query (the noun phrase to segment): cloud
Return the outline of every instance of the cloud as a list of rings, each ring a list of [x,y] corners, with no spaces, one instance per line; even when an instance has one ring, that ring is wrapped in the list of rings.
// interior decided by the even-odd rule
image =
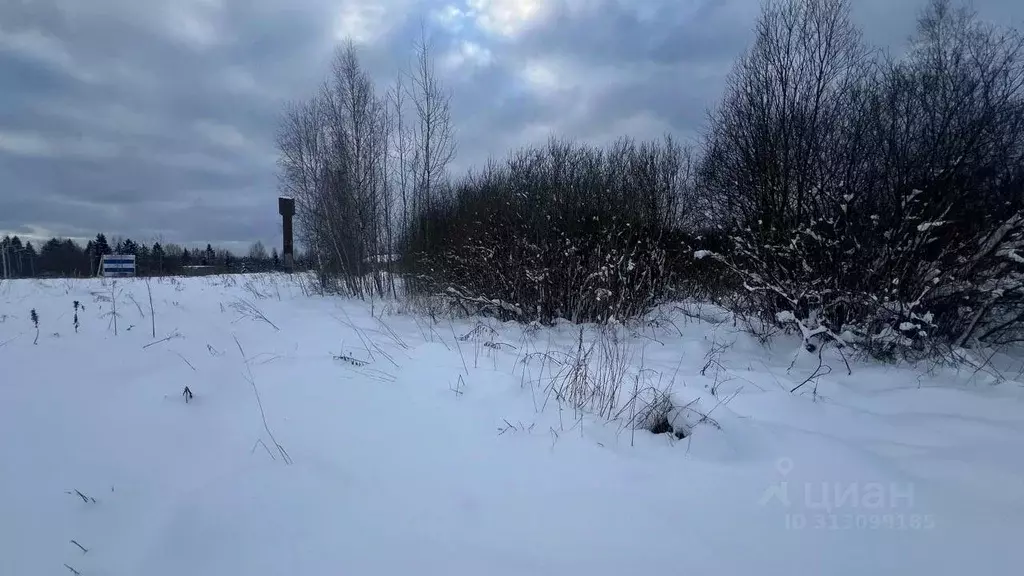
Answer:
[[[236,150],[245,149],[249,144],[248,140],[236,127],[208,120],[199,120],[194,125],[194,130],[203,138],[208,142],[219,147],[231,150]]]
[[[550,12],[552,3],[544,0],[462,0],[461,2],[445,4],[433,11],[433,18],[452,32],[457,33],[472,27],[480,31],[497,37],[514,38],[532,26],[542,23],[544,19]]]
[[[448,73],[453,73],[465,68],[482,67],[486,67],[494,61],[494,56],[491,50],[483,46],[479,43],[467,40],[463,40],[453,48],[446,52],[442,59],[442,64]]]
[[[102,141],[79,137],[50,137],[34,132],[0,131],[0,151],[15,156],[56,159],[65,158],[85,158],[101,160],[109,160],[118,156],[120,149],[116,143]]]
[[[54,156],[52,148],[46,139],[37,134],[29,132],[22,132],[6,131],[0,133],[0,150],[13,155],[43,157]]]
[[[94,82],[96,77],[78,65],[61,42],[43,32],[33,29],[10,31],[0,28],[0,53],[6,53],[8,57],[16,59],[20,58],[50,68],[84,82]]]
[[[386,5],[375,2],[364,2],[360,1],[344,4],[335,16],[334,38],[340,42],[351,40],[358,44],[367,44],[376,41],[383,33],[387,31],[391,23]]]
[[[534,25],[540,24],[549,13],[551,6],[555,3],[542,0],[467,0],[466,4],[469,14],[473,17],[480,28],[491,33],[507,37],[514,37],[524,32]]]
[[[428,30],[444,82],[452,91],[459,148],[455,171],[465,170],[522,145],[558,135],[602,143],[622,135],[653,138],[668,132],[685,136],[696,135],[717,98],[730,65],[748,41],[759,4],[752,0],[146,0],[13,0],[0,5],[0,230],[90,236],[99,233],[190,243],[277,243],[276,185],[274,135],[285,102],[310,95],[326,75],[332,52],[345,37],[356,42],[367,70],[380,82],[389,82],[408,61],[422,22]],[[856,1],[855,13],[871,43],[898,43],[912,31],[916,6],[882,0]],[[1024,5],[1012,0],[974,0],[981,15],[1004,23],[1024,19]]]

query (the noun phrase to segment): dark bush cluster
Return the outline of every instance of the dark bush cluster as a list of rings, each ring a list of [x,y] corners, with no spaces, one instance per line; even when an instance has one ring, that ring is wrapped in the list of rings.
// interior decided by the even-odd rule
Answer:
[[[488,310],[509,319],[550,321],[557,318],[584,321],[637,316],[661,299],[677,278],[671,262],[679,262],[686,240],[681,233],[686,215],[686,198],[693,192],[690,152],[669,139],[661,143],[638,144],[625,139],[605,150],[552,139],[546,147],[521,150],[502,164],[493,164],[480,174],[463,179],[454,185],[453,194],[413,220],[406,251],[412,276],[409,285],[415,291],[444,295],[473,311]]]
[[[977,22],[972,14],[941,0],[932,3],[921,15],[918,31],[908,53],[898,61],[866,50],[848,16],[848,7],[843,0],[791,1],[767,5],[760,21],[754,46],[736,67],[721,106],[712,120],[708,149],[700,170],[699,187],[731,239],[731,252],[714,255],[746,286],[740,307],[765,322],[799,327],[807,338],[861,343],[880,356],[913,350],[932,352],[935,344],[961,346],[976,340],[1003,342],[1017,338],[1024,307],[1023,259],[1016,251],[1024,238],[1024,67],[1021,36]]]
[[[409,84],[378,98],[366,80],[338,83],[320,99],[343,104],[336,109],[321,103],[315,113],[291,113],[282,133],[283,184],[299,198],[299,223],[321,263],[323,285],[365,296],[360,279],[379,270],[372,259],[397,253],[407,295],[440,297],[470,313],[484,313],[522,321],[596,321],[640,315],[662,299],[687,297],[717,300],[757,325],[798,331],[812,348],[824,342],[859,345],[881,357],[984,342],[1000,344],[1020,339],[1024,308],[1024,147],[1024,43],[1016,31],[990,25],[945,0],[933,0],[923,10],[910,45],[896,57],[865,45],[850,16],[851,0],[768,0],[757,22],[752,46],[737,61],[718,107],[711,113],[703,143],[693,150],[670,140],[640,144],[627,139],[601,148],[554,139],[544,146],[517,151],[477,172],[449,181],[444,170],[454,151],[448,104],[422,48]],[[360,78],[352,49],[342,58],[353,73],[334,78]],[[345,173],[345,186],[333,186],[328,175]],[[412,117],[403,116],[404,96],[414,104]],[[396,289],[378,280],[370,293]],[[370,240],[349,243],[345,233]]]

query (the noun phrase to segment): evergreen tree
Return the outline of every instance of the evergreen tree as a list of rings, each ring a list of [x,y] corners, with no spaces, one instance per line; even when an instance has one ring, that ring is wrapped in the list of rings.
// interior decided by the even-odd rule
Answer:
[[[85,249],[85,253],[90,261],[90,276],[94,276],[98,271],[98,265],[100,257],[95,241],[92,240],[88,241]]]
[[[120,253],[130,255],[138,255],[139,249],[139,244],[130,239],[125,239],[122,243],[121,249]]]
[[[23,260],[24,254],[21,239],[16,235],[11,237],[7,254],[9,273],[15,277],[22,277],[26,275],[24,268]]]
[[[13,266],[11,261],[13,258],[12,250],[10,248],[11,240],[9,236],[5,236],[0,242],[0,278],[4,278],[14,274]]]
[[[97,256],[108,255],[113,253],[105,235],[99,232],[96,237],[94,244],[95,253]]]
[[[143,243],[144,244],[139,245],[136,253],[137,263],[136,261],[137,270],[137,274],[144,274],[148,275],[152,273],[151,264],[151,252],[149,246]]]
[[[164,263],[165,255],[162,245],[157,241],[152,247],[150,255],[152,269],[159,275],[163,275],[165,268],[165,261]]]
[[[39,273],[62,276],[81,276],[90,273],[90,256],[70,239],[52,238],[45,243],[40,251],[39,260]]]
[[[88,273],[91,275],[98,273],[101,259],[103,255],[113,254],[113,252],[104,234],[99,233],[94,240],[89,242],[86,247],[85,252],[90,261],[90,266]]]
[[[33,277],[37,275],[37,268],[38,254],[32,242],[26,242],[24,250],[25,257],[24,262],[24,276]]]

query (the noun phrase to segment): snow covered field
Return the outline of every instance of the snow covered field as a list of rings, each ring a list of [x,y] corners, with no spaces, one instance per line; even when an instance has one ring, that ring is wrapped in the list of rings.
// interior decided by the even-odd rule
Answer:
[[[72,574],[113,576],[344,575],[714,575],[1019,574],[1024,560],[1024,389],[1005,358],[1002,382],[985,371],[919,370],[851,361],[852,376],[839,356],[824,354],[825,374],[790,394],[818,368],[818,358],[784,337],[765,348],[706,307],[701,321],[668,306],[655,322],[607,331],[583,327],[584,353],[596,339],[584,384],[621,381],[618,397],[588,396],[590,408],[612,416],[582,415],[565,396],[587,388],[572,385],[581,329],[571,325],[532,329],[493,321],[428,319],[403,312],[398,305],[306,296],[292,277],[254,276],[153,280],[151,301],[143,280],[15,281],[0,284],[0,575]],[[668,413],[688,437],[633,431],[629,423],[658,396],[651,389],[670,390],[676,409]],[[75,333],[73,301],[83,305]],[[111,296],[117,301],[117,336],[113,324]]]

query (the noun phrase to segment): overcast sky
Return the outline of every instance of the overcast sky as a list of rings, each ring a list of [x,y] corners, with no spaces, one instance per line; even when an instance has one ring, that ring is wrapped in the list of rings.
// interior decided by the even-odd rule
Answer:
[[[460,143],[456,171],[528,142],[542,142],[552,133],[600,143],[624,134],[646,139],[669,132],[685,138],[698,134],[732,61],[744,48],[759,8],[759,0],[3,0],[0,4],[0,235],[92,237],[99,231],[136,239],[226,245],[241,249],[257,239],[276,246],[279,227],[273,137],[284,100],[309,96],[325,75],[333,48],[346,37],[358,43],[365,66],[383,83],[406,63],[423,17],[432,36],[439,69],[455,96],[454,113]],[[855,0],[855,16],[871,43],[897,46],[911,33],[920,3],[903,0]],[[1019,26],[1024,16],[1022,0],[974,0],[982,17]]]

